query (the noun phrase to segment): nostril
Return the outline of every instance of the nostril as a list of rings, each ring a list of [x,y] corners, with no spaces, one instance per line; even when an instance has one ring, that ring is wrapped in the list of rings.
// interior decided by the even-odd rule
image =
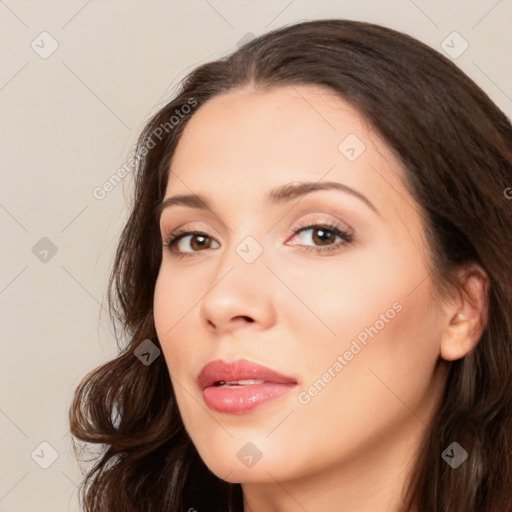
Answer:
[[[251,317],[244,315],[238,315],[240,316],[233,317],[232,320],[235,324],[239,324],[240,325],[248,323],[254,323],[254,319],[251,318]]]

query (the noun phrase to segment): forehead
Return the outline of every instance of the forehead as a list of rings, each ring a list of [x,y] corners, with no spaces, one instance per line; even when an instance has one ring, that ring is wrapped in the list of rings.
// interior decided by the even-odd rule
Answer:
[[[194,147],[194,161],[207,156],[211,158],[211,150],[216,147],[215,160],[229,160],[234,156],[248,160],[256,155],[259,164],[280,160],[286,155],[286,161],[297,160],[302,157],[318,159],[319,154],[323,153],[326,160],[336,158],[340,155],[339,144],[344,137],[352,133],[362,141],[369,139],[369,127],[353,107],[326,88],[308,85],[292,85],[265,90],[245,87],[212,98],[196,111],[185,128],[174,158],[179,161],[182,152],[197,142],[202,142]]]
[[[401,183],[402,175],[400,164],[369,124],[354,107],[327,88],[309,85],[293,85],[264,90],[245,87],[212,98],[199,108],[186,125],[173,157],[166,195],[194,192],[228,201],[242,197],[245,201],[279,184],[295,181],[337,181],[363,192],[376,204],[389,202],[388,207],[396,206],[399,199],[408,195]],[[173,180],[173,174],[180,178]]]

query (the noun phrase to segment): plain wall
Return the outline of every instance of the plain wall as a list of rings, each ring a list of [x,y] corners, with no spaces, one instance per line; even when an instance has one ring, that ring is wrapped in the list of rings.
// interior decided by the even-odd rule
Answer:
[[[0,3],[0,74],[1,164],[0,221],[3,233],[0,285],[1,329],[0,448],[0,512],[78,511],[77,488],[81,475],[71,449],[67,413],[74,389],[86,373],[115,355],[116,347],[105,308],[105,291],[116,244],[124,220],[131,182],[128,178],[99,200],[92,193],[122,167],[146,119],[167,99],[183,76],[200,63],[225,55],[249,32],[257,35],[294,21],[332,17],[370,21],[404,31],[442,52],[441,42],[456,30],[470,45],[454,62],[482,87],[503,111],[512,118],[512,1],[394,0],[390,1],[328,0],[237,1],[233,0],[149,1],[46,1],[10,0]],[[42,468],[53,460],[51,446],[59,455],[47,469]]]

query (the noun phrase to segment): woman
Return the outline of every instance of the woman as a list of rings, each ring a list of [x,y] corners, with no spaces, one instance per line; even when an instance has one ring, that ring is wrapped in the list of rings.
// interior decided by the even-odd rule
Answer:
[[[505,190],[512,185],[512,126],[484,92],[445,57],[405,34],[373,24],[343,20],[319,20],[287,26],[253,40],[228,57],[200,66],[185,79],[177,96],[150,120],[139,139],[134,202],[117,250],[108,296],[113,316],[122,328],[125,347],[117,358],[88,374],[77,390],[70,414],[72,434],[79,440],[106,445],[83,485],[85,511],[271,511],[494,512],[512,510],[512,258],[512,209]]]

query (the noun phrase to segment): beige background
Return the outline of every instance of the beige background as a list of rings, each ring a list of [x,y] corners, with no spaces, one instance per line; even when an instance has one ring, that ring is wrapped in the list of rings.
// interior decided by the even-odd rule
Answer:
[[[454,61],[483,88],[510,118],[512,113],[512,0],[447,1],[278,0],[238,1],[233,0],[149,1],[77,0],[54,2],[46,1],[0,0],[0,52],[1,158],[0,221],[3,233],[0,285],[2,319],[0,369],[0,512],[78,511],[77,486],[81,475],[71,453],[66,415],[74,388],[85,373],[114,355],[116,347],[104,309],[106,286],[116,242],[126,213],[124,194],[131,190],[129,178],[99,201],[92,193],[123,165],[138,133],[151,112],[169,96],[180,79],[195,66],[231,51],[248,31],[258,35],[291,21],[329,17],[343,17],[380,23],[407,32],[442,52],[441,43],[455,30],[470,46]],[[456,36],[453,52],[462,49],[463,40]],[[52,253],[43,237],[49,239],[58,252]]]

